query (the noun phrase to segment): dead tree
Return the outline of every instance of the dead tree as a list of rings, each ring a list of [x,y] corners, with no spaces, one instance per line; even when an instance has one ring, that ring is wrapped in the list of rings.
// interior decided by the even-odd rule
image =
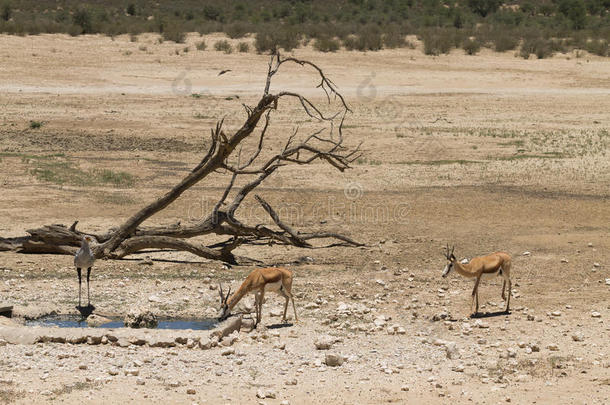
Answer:
[[[24,253],[42,253],[73,254],[77,249],[84,234],[93,235],[100,244],[93,248],[96,258],[119,258],[148,249],[166,249],[186,251],[205,258],[232,263],[248,262],[246,258],[236,256],[232,253],[240,244],[266,241],[306,248],[312,248],[311,240],[329,238],[339,240],[338,245],[357,246],[362,245],[346,236],[330,232],[298,232],[282,221],[274,209],[259,195],[254,196],[279,229],[275,229],[259,224],[250,226],[236,218],[236,212],[245,198],[272,174],[287,165],[306,165],[320,159],[341,172],[349,168],[351,163],[360,156],[360,145],[351,148],[344,146],[343,123],[350,109],[335,85],[318,66],[310,62],[290,57],[282,58],[277,52],[270,60],[263,94],[255,106],[244,106],[247,115],[244,124],[231,134],[225,133],[222,119],[211,132],[209,149],[195,168],[168,192],[134,214],[120,226],[101,234],[86,233],[76,229],[77,220],[70,228],[62,225],[49,225],[27,231],[29,235],[16,238],[0,238],[0,250],[11,250]],[[171,204],[187,190],[210,175],[217,172],[225,173],[230,177],[226,188],[209,214],[204,220],[184,224],[180,222],[167,226],[141,226],[145,221]],[[295,99],[305,115],[324,125],[304,136],[298,137],[298,128],[289,136],[280,152],[269,156],[262,153],[272,113],[277,110],[281,100]],[[338,110],[331,114],[324,113],[320,107],[301,94],[288,91],[270,92],[272,79],[285,64],[294,64],[313,69],[319,79],[318,88],[323,91],[329,105],[339,105]],[[208,245],[189,240],[190,238],[212,234],[228,237],[224,242]],[[243,141],[255,136],[256,146],[248,158],[242,157]],[[240,188],[235,186],[238,179],[248,179]]]

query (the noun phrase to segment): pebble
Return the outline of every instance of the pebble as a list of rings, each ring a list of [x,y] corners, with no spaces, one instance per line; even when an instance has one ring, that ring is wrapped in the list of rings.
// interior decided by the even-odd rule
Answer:
[[[522,255],[524,256],[528,256],[532,254],[530,253],[532,252],[526,251],[525,252],[524,251]]]
[[[196,390],[191,388],[190,388],[186,390],[186,393],[189,395],[194,395],[196,394]]]
[[[547,344],[547,349],[549,349],[551,351],[557,351],[559,350],[559,346],[556,344],[549,344],[548,346]]]
[[[317,350],[328,350],[332,347],[334,340],[331,336],[329,336],[325,335],[318,338],[314,343],[315,346]]]
[[[562,315],[561,311],[554,311],[550,313],[552,314],[550,315],[557,317],[561,316]]]
[[[297,379],[295,378],[293,378],[285,381],[285,385],[293,385],[291,386],[297,385]]]
[[[592,317],[595,318],[599,318],[601,317],[601,313],[600,313],[596,311],[592,311],[591,314]]]
[[[229,347],[222,350],[221,353],[222,356],[226,356],[230,355],[235,354],[235,349],[233,347]]]
[[[408,385],[405,385],[401,386],[401,391],[405,391],[405,392],[410,390],[410,387]]]
[[[568,263],[569,262],[568,259],[564,258],[562,258],[561,261],[561,263]]]
[[[579,342],[584,341],[584,336],[582,332],[576,332],[571,336],[573,341]]]
[[[334,367],[341,366],[345,360],[343,356],[338,354],[328,353],[325,357],[325,363],[327,366]]]

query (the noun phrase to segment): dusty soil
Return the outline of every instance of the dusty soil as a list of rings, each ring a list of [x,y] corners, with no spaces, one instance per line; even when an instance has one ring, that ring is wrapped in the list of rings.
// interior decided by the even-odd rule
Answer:
[[[485,52],[473,58],[456,51],[449,56],[427,57],[416,50],[323,54],[307,49],[296,50],[294,55],[317,62],[342,90],[354,112],[346,120],[345,137],[351,145],[363,141],[367,154],[348,171],[337,174],[320,162],[308,168],[286,168],[261,187],[259,192],[295,226],[340,231],[366,243],[367,247],[306,250],[273,246],[239,248],[237,253],[293,269],[299,323],[277,329],[282,301],[269,296],[260,329],[240,334],[232,354],[222,355],[223,348],[154,347],[45,343],[0,345],[0,402],[135,402],[206,403],[342,403],[417,402],[605,403],[609,402],[610,272],[610,132],[610,63],[608,59],[562,55],[539,61]],[[104,38],[44,35],[33,37],[0,36],[0,236],[17,236],[29,227],[79,220],[81,229],[104,230],[118,223],[180,179],[201,157],[210,128],[223,116],[229,131],[244,119],[242,103],[254,103],[262,90],[268,57],[252,53],[227,55],[213,50],[214,35],[206,37],[208,51],[196,51],[194,44],[202,39],[190,35],[187,44],[158,43],[156,36]],[[204,317],[217,314],[217,281],[236,287],[251,268],[231,268],[182,253],[151,253],[153,265],[140,265],[141,255],[124,260],[96,262],[92,279],[92,300],[100,313],[125,314],[133,306],[145,305],[161,315]],[[0,254],[0,301],[14,305],[17,316],[73,312],[77,297],[77,280],[70,256]],[[511,314],[502,314],[501,280],[483,282],[480,293],[486,318],[469,319],[472,282],[455,275],[442,280],[443,246],[453,243],[460,259],[502,250],[514,256]],[[201,218],[222,191],[223,177],[219,176],[195,187],[151,222],[160,223]],[[297,124],[305,131],[315,125],[293,105],[284,105],[273,117],[268,146],[279,148]],[[291,66],[274,84],[274,89],[296,89],[323,103],[312,73]],[[73,177],[105,169],[129,174],[128,181],[112,183]],[[269,221],[251,200],[238,214],[252,223]],[[336,341],[330,350],[317,350],[313,343],[328,334]],[[338,368],[324,365],[327,352],[346,357]],[[43,122],[41,128],[30,128],[30,120]]]

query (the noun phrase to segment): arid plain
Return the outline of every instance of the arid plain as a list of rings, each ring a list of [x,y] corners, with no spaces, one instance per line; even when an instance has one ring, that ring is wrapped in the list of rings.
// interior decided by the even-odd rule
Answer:
[[[536,61],[485,50],[478,56],[466,56],[460,49],[439,57],[426,56],[418,49],[357,52],[318,53],[307,47],[293,51],[294,56],[314,62],[334,81],[352,109],[343,126],[346,145],[361,144],[366,153],[342,174],[320,161],[308,166],[285,167],[257,189],[294,228],[339,231],[367,245],[359,248],[334,247],[309,250],[275,245],[241,246],[238,254],[292,269],[299,323],[287,328],[265,328],[278,322],[282,301],[271,295],[264,307],[263,326],[251,333],[242,332],[232,346],[205,350],[183,346],[164,348],[130,345],[0,344],[0,401],[24,403],[65,402],[269,403],[545,403],[608,403],[610,394],[610,194],[610,59],[574,53]],[[228,133],[244,121],[243,104],[254,104],[262,94],[269,57],[251,52],[227,54],[213,50],[218,36],[205,36],[207,50],[196,50],[199,35],[190,35],[186,44],[159,43],[156,35],[140,35],[135,42],[128,37],[43,35],[30,37],[0,36],[0,237],[24,235],[27,229],[47,224],[79,222],[79,230],[102,231],[117,225],[172,186],[197,164],[206,150],[210,129],[223,117]],[[252,267],[227,267],[186,253],[149,253],[153,264],[142,264],[142,254],[124,260],[96,262],[92,278],[92,300],[100,312],[124,314],[132,307],[144,304],[160,316],[214,317],[218,307],[217,281],[236,287]],[[73,313],[78,287],[71,256],[1,254],[0,259],[0,301],[14,305],[16,314]],[[503,249],[513,256],[511,314],[469,319],[472,282],[457,275],[441,279],[445,244],[454,245],[461,260]],[[228,178],[222,173],[194,187],[150,223],[159,224],[200,219],[218,199]],[[272,115],[266,148],[280,149],[297,126],[305,133],[317,125],[294,104],[286,103]],[[271,91],[296,90],[324,106],[325,99],[313,70],[288,65],[276,78]],[[500,278],[481,283],[482,312],[501,311]],[[273,224],[253,198],[245,202],[238,215],[252,223]],[[346,359],[338,368],[324,364],[328,351]],[[331,350],[316,350],[316,340],[331,339]]]

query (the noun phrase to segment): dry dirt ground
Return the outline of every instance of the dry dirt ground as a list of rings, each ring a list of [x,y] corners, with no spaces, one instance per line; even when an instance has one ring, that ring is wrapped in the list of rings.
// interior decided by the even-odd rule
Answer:
[[[0,402],[109,403],[331,403],[608,403],[610,394],[610,201],[610,59],[563,54],[546,60],[526,60],[507,54],[425,56],[418,50],[322,54],[305,47],[293,54],[317,62],[341,89],[353,110],[344,125],[347,143],[363,142],[367,153],[343,174],[321,164],[284,170],[271,178],[258,190],[295,228],[338,230],[368,244],[362,248],[297,249],[279,246],[241,247],[237,253],[293,269],[299,324],[274,330],[282,302],[269,296],[261,328],[251,333],[242,332],[229,354],[213,349],[44,343],[29,345],[0,343]],[[207,51],[195,50],[199,37],[190,35],[186,44],[158,43],[157,36],[115,37],[43,35],[34,37],[0,36],[0,236],[18,236],[30,227],[79,220],[80,229],[96,231],[115,225],[184,176],[201,158],[210,129],[222,116],[229,131],[244,120],[242,103],[253,104],[262,91],[268,57],[251,53],[226,55],[212,48],[217,36],[206,36]],[[251,268],[231,268],[182,253],[151,253],[153,265],[140,265],[142,256],[96,263],[92,279],[93,302],[100,312],[123,314],[136,305],[146,305],[161,316],[205,317],[216,314],[218,280],[235,288]],[[73,313],[78,285],[71,257],[0,253],[0,300],[15,306],[16,314]],[[512,313],[469,319],[472,282],[456,275],[441,279],[444,244],[453,244],[460,259],[502,250],[513,255]],[[226,177],[218,176],[195,187],[151,222],[158,224],[199,219],[218,197]],[[295,105],[285,104],[274,114],[267,147],[279,149],[297,124],[304,132],[315,125]],[[273,89],[293,89],[324,103],[312,72],[291,66],[275,81]],[[499,312],[503,307],[500,279],[481,283],[482,312]],[[269,222],[255,202],[247,201],[238,215],[252,223]],[[313,342],[327,335],[335,342],[330,350],[317,350]],[[324,365],[328,352],[346,357],[341,367]],[[42,122],[41,128],[31,128],[31,121]]]

